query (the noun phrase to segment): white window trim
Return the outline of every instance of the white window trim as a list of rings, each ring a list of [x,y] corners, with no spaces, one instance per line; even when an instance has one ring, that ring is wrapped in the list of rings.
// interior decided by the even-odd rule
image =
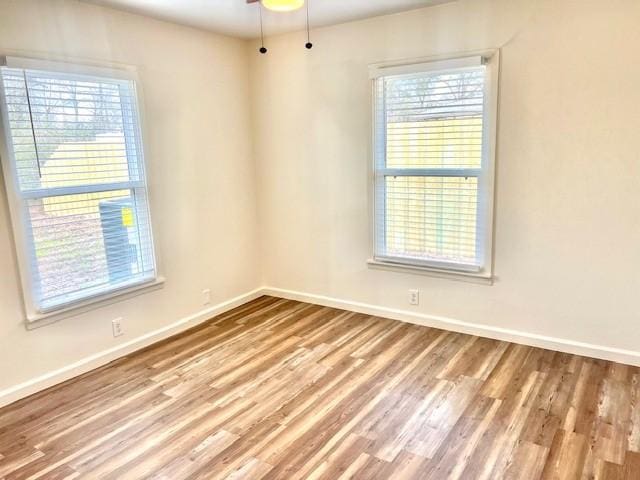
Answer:
[[[372,84],[371,93],[371,140],[369,196],[370,214],[370,248],[371,256],[367,261],[368,268],[454,279],[489,285],[493,285],[494,275],[494,219],[496,147],[497,142],[498,120],[500,62],[500,49],[485,50],[417,59],[410,61],[376,63],[369,66],[369,76]],[[406,262],[396,258],[386,258],[375,254],[377,205],[379,201],[376,197],[377,168],[376,159],[376,122],[375,79],[383,76],[408,74],[429,71],[448,70],[479,65],[481,61],[486,67],[485,96],[485,128],[483,132],[483,161],[486,162],[480,177],[487,187],[488,195],[479,195],[480,206],[479,210],[480,218],[478,222],[486,232],[482,250],[483,266],[478,269],[470,269],[454,265],[450,267],[443,262],[418,261],[408,258]],[[419,175],[424,175],[426,171],[421,169]]]
[[[4,184],[6,188],[21,287],[25,311],[24,312],[26,327],[30,329],[110,304],[117,300],[123,300],[134,296],[161,288],[165,281],[162,272],[161,257],[158,246],[154,240],[156,238],[153,218],[149,210],[148,214],[155,257],[156,275],[148,280],[115,290],[80,299],[52,310],[42,311],[37,308],[33,292],[32,274],[28,246],[28,223],[22,202],[25,195],[18,191],[18,179],[13,150],[8,142],[8,112],[5,101],[3,88],[0,88],[0,163],[5,179]],[[102,77],[134,81],[137,100],[139,126],[143,151],[147,152],[143,96],[136,68],[132,66],[122,65],[111,65],[98,66],[72,62],[63,62],[11,56],[0,57],[0,66],[56,72],[93,77]],[[152,195],[148,180],[148,166],[146,161],[143,166],[143,172],[145,176],[148,207],[151,211]]]
[[[41,314],[33,314],[27,320],[26,326],[28,330],[34,329],[71,317],[132,298],[163,288],[165,282],[165,278],[159,275],[154,279],[142,283],[112,291],[98,296],[84,299],[64,308],[59,309],[49,313]]]

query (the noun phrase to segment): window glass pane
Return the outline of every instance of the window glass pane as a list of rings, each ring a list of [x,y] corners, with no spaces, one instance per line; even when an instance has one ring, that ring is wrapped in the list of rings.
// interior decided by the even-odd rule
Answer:
[[[140,206],[140,200],[134,191],[127,190],[99,193],[81,194],[31,199],[27,203],[35,252],[32,267],[36,275],[35,292],[40,301],[41,307],[45,309],[135,282],[153,276],[154,269],[151,252],[151,236],[148,222]]]
[[[386,254],[392,256],[466,264],[476,264],[476,245],[477,203],[478,183],[477,178],[451,177],[403,177],[386,177],[386,192],[385,203],[386,219],[382,219],[386,241]]]
[[[21,190],[122,182],[139,179],[138,154],[135,107],[130,82],[103,80],[83,80],[62,78],[37,72],[5,69],[3,75],[9,122],[16,161],[16,168]]]
[[[384,79],[384,90],[386,133],[386,160],[388,168],[480,168],[482,161],[483,112],[484,94],[484,73],[482,69],[464,72],[435,75],[410,75]]]

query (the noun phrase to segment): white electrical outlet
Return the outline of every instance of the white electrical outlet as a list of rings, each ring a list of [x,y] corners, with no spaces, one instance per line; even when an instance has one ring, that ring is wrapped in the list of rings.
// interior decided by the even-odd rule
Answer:
[[[419,297],[420,295],[419,290],[415,289],[411,289],[413,290],[409,290],[409,304],[412,305],[419,305]]]
[[[112,321],[112,325],[113,337],[118,337],[124,334],[124,332],[122,326],[122,318],[117,318],[113,320]]]
[[[202,291],[203,303],[205,305],[209,305],[211,302],[211,293],[210,289],[205,289]]]

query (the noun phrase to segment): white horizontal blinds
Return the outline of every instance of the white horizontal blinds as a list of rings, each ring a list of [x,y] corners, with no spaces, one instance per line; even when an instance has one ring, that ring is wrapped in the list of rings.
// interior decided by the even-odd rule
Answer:
[[[477,66],[379,77],[375,80],[376,122],[375,129],[376,147],[376,258],[414,264],[423,264],[463,270],[478,270],[482,267],[484,234],[480,219],[480,208],[484,185],[483,172],[485,89],[485,66]]]
[[[132,108],[134,91],[132,81],[74,78],[58,74],[29,71],[18,69],[3,69],[3,77],[13,143],[16,154],[16,166],[21,190],[122,182],[141,179],[138,169],[136,128],[137,120]],[[129,142],[132,148],[126,148]]]
[[[33,292],[38,309],[43,312],[155,278],[155,265],[149,217],[134,81],[45,72],[2,67],[2,82],[8,122],[6,128],[13,151],[15,179],[28,230],[27,234]]]

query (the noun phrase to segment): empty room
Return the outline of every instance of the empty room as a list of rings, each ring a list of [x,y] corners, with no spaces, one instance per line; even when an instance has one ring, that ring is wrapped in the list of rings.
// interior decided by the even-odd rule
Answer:
[[[640,480],[640,0],[0,0],[0,480],[74,479],[237,480]]]

